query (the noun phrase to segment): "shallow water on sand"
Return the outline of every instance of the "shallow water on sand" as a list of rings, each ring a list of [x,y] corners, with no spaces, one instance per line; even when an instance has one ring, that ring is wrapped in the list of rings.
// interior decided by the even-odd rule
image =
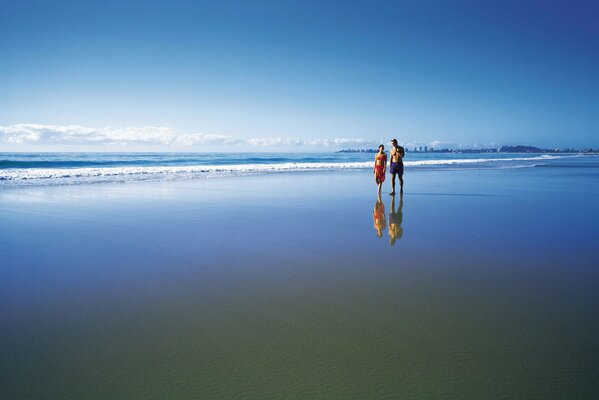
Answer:
[[[66,398],[200,398],[591,398],[599,389],[596,378],[599,374],[599,272],[596,261],[599,173],[595,168],[533,168],[519,170],[414,172],[406,176],[406,193],[394,201],[385,193],[378,206],[371,175],[360,171],[271,175],[216,180],[15,189],[0,192],[0,326],[0,398]]]

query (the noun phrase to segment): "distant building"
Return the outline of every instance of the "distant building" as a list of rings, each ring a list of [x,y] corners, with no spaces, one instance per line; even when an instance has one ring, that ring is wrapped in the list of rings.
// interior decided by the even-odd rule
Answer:
[[[428,151],[428,147],[426,146],[424,146],[424,152],[427,152]]]
[[[423,151],[423,147],[421,146],[419,146],[419,150],[417,151],[422,152]]]

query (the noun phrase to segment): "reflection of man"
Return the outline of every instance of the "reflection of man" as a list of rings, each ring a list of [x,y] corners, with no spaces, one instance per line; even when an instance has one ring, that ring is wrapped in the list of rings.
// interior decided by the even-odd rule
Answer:
[[[383,202],[381,201],[380,192],[378,198],[374,206],[373,217],[374,227],[377,232],[377,237],[382,237],[382,233],[386,226],[385,212],[385,208]]]
[[[403,163],[403,158],[405,155],[405,151],[403,147],[398,145],[397,139],[392,139],[391,143],[392,147],[390,151],[390,166],[389,170],[392,175],[392,191],[389,195],[395,195],[395,179],[397,175],[400,183],[400,193],[403,193],[403,172],[404,168]]]
[[[401,238],[403,234],[403,230],[401,226],[402,221],[403,196],[400,192],[400,198],[399,207],[396,213],[395,208],[395,197],[392,198],[391,207],[391,211],[389,214],[389,219],[388,232],[390,239],[390,245],[394,245],[396,240]]]

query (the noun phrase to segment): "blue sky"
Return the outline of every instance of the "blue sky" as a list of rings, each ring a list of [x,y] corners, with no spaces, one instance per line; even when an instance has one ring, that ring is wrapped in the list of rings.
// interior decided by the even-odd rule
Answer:
[[[396,137],[407,145],[463,146],[509,144],[529,144],[544,147],[599,147],[599,18],[599,3],[595,1],[396,1],[392,2],[370,1],[215,1],[0,1],[0,150],[233,150],[328,150],[333,148],[368,146]]]

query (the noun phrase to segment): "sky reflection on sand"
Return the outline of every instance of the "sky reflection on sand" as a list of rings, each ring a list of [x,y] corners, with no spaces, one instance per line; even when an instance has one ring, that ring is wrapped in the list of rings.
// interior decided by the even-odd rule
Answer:
[[[2,257],[0,288],[0,319],[3,329],[1,373],[8,383],[0,386],[0,397],[14,399],[32,397],[130,398],[133,393],[149,398],[180,390],[183,396],[233,397],[242,391],[257,397],[285,397],[306,391],[330,398],[345,388],[358,398],[368,397],[374,384],[380,394],[446,394],[448,398],[530,397],[561,398],[572,393],[595,393],[594,366],[597,337],[598,272],[596,267],[597,197],[596,172],[556,175],[551,169],[503,171],[424,172],[407,174],[404,198],[384,196],[376,207],[371,173],[363,172],[287,174],[201,181],[24,189],[0,191],[0,250]],[[241,377],[231,386],[231,365],[235,365]],[[372,232],[378,218],[381,237]]]

